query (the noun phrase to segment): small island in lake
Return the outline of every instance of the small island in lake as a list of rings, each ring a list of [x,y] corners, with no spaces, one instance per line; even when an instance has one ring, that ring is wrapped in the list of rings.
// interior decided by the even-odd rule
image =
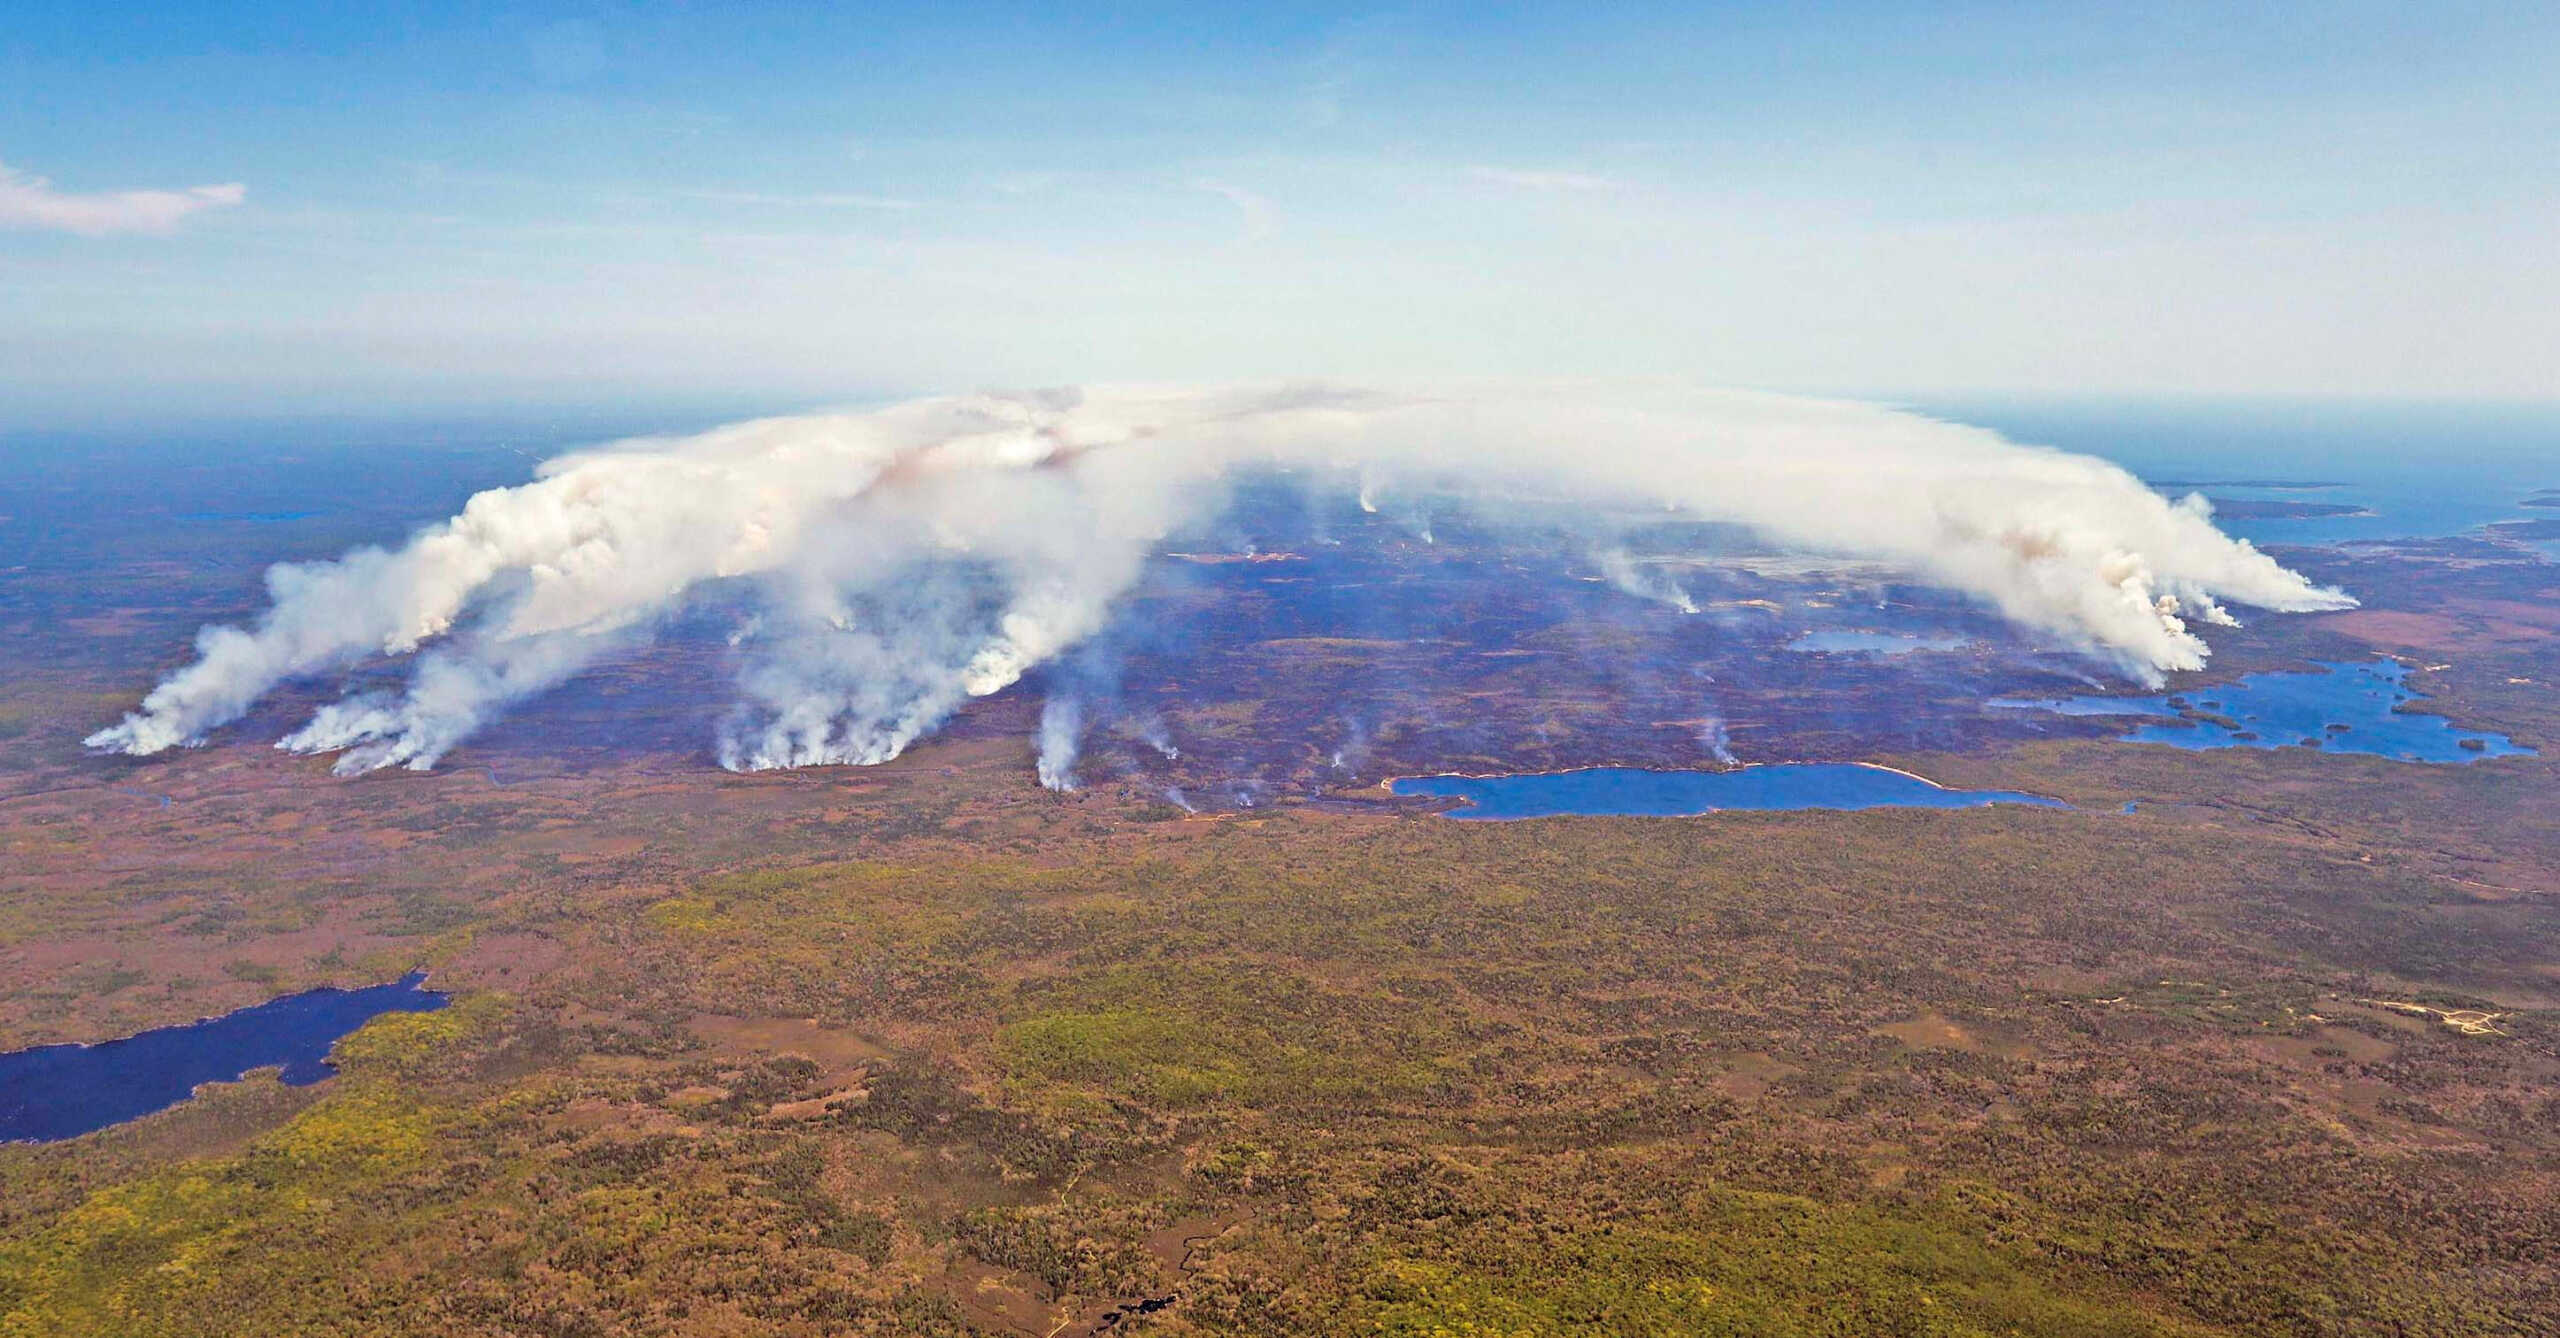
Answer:
[[[2286,499],[2246,499],[2208,496],[2215,515],[2225,520],[2272,520],[2371,517],[2379,514],[2367,507],[2348,503],[2310,502]]]

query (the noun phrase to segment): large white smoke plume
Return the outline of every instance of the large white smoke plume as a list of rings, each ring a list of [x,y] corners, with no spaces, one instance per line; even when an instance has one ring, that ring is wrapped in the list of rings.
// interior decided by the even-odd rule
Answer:
[[[89,744],[141,756],[199,741],[285,680],[341,669],[375,654],[417,655],[404,692],[356,696],[325,708],[279,746],[339,754],[339,771],[428,766],[507,703],[556,685],[711,581],[752,581],[763,610],[743,637],[739,701],[717,744],[722,764],[741,769],[885,761],[933,729],[967,698],[995,693],[1097,630],[1158,541],[1216,500],[1219,481],[1239,469],[1279,466],[1335,471],[1369,503],[1397,480],[1741,523],[1790,546],[1889,561],[2113,661],[2141,680],[2201,666],[2208,651],[2188,622],[2228,622],[2218,600],[2284,611],[2349,605],[2214,527],[2202,502],[2170,503],[2117,466],[1879,407],[1730,392],[1537,388],[1415,395],[1299,385],[1244,389],[1117,388],[923,400],[872,412],[757,420],[682,439],[642,439],[549,460],[531,483],[484,492],[401,548],[270,570],[271,607],[250,627],[206,627],[195,659]]]

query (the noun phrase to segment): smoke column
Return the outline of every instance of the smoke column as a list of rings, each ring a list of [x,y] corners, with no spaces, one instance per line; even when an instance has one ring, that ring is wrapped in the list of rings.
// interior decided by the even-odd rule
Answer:
[[[1671,607],[1685,614],[1696,614],[1700,609],[1690,595],[1672,578],[1658,570],[1640,567],[1626,549],[1613,547],[1594,551],[1593,559],[1603,576],[1613,587],[1627,594]]]
[[[2168,502],[2115,465],[1881,407],[1732,392],[1544,386],[1401,394],[1321,385],[1214,389],[1130,387],[930,399],[868,412],[754,420],[686,438],[643,438],[547,461],[528,484],[485,491],[396,550],[361,548],[333,562],[279,565],[266,574],[271,605],[250,627],[205,627],[195,657],[89,745],[141,756],[200,741],[283,681],[342,670],[372,655],[414,656],[407,689],[330,704],[279,746],[338,755],[339,771],[428,766],[507,704],[555,686],[713,581],[749,584],[761,612],[742,636],[738,701],[716,744],[722,764],[741,769],[884,761],[930,732],[967,698],[995,693],[1094,632],[1161,538],[1215,504],[1221,480],[1241,469],[1281,465],[1357,475],[1366,502],[1400,480],[1743,524],[1789,546],[1891,562],[2100,656],[2142,682],[2202,665],[2209,650],[2189,622],[2229,623],[2222,601],[2289,612],[2351,605],[2215,529],[2202,499]]]
[[[1076,788],[1073,768],[1078,755],[1083,721],[1082,707],[1073,696],[1051,695],[1044,703],[1039,726],[1036,768],[1039,784],[1052,791],[1070,791]]]
[[[1727,765],[1736,765],[1738,761],[1731,749],[1728,729],[1722,716],[1710,715],[1701,722],[1697,731],[1698,742],[1717,762]]]

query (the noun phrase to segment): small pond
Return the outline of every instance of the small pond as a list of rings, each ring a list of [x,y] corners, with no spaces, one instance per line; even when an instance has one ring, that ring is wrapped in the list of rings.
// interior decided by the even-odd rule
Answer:
[[[1475,777],[1449,775],[1399,778],[1389,783],[1397,796],[1439,796],[1464,801],[1445,816],[1467,820],[1501,820],[1556,816],[1686,816],[1726,810],[1859,810],[1880,807],[1972,808],[1999,803],[2068,807],[2055,799],[2009,791],[1949,789],[1905,772],[1867,764],[1799,763],[1756,765],[1721,771],[1686,771],[1604,767],[1558,772]]]
[[[1784,645],[1792,652],[1874,656],[1896,656],[1925,651],[1943,652],[1963,649],[1972,644],[1968,638],[1951,635],[1831,629],[1806,632]]]

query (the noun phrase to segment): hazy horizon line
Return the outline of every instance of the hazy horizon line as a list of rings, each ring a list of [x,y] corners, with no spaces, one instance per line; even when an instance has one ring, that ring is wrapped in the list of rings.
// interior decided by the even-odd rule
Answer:
[[[685,430],[685,425],[875,406],[915,399],[1063,385],[1126,384],[1125,378],[1076,382],[847,387],[839,393],[783,389],[649,393],[609,387],[540,393],[375,396],[355,404],[328,397],[268,408],[236,404],[173,405],[120,412],[41,412],[21,417],[0,406],[0,446],[28,438],[116,438],[135,433],[238,430],[461,428],[504,430],[541,426],[624,424],[612,431],[635,433]],[[1813,388],[1649,376],[1641,380],[1895,407],[1928,414],[1981,410],[2113,411],[2172,410],[2466,413],[2533,416],[2560,413],[2560,394],[2547,398],[2390,393],[2352,394],[2274,390],[2261,392],[1993,387],[1954,389]],[[1334,377],[1220,378],[1204,384],[1323,383]],[[1526,383],[1539,378],[1422,378]]]

